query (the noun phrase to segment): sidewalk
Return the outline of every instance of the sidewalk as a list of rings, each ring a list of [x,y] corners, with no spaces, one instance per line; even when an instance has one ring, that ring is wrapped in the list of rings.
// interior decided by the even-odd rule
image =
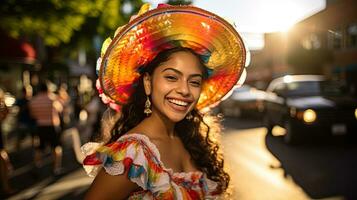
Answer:
[[[31,146],[31,138],[27,137],[23,143],[19,151],[15,151],[15,143],[16,137],[13,136],[9,137],[6,146],[10,159],[14,167],[14,171],[10,175],[10,183],[12,187],[18,191],[15,195],[6,198],[12,200],[34,199],[35,200],[52,200],[59,199],[63,200],[82,199],[85,192],[93,179],[87,176],[78,160],[82,159],[79,154],[78,149],[74,150],[73,146],[73,138],[78,132],[76,128],[72,128],[64,131],[62,140],[63,142],[63,159],[62,163],[63,169],[63,174],[56,176],[52,173],[52,159],[50,151],[43,157],[43,166],[40,168],[35,168],[33,161],[33,150]],[[75,146],[80,146],[80,144],[76,144]]]

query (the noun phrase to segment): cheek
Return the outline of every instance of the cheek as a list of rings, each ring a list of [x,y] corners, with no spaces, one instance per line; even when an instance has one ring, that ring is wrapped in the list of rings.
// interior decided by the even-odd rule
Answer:
[[[153,82],[152,93],[152,98],[158,98],[156,99],[163,98],[164,98],[170,90],[170,86],[163,81],[158,80]]]
[[[195,100],[198,101],[199,98],[202,91],[202,88],[193,88],[191,91],[192,94]]]

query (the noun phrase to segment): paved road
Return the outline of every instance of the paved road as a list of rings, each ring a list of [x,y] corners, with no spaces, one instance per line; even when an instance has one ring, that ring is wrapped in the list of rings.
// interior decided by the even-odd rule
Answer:
[[[33,151],[31,147],[29,138],[26,139],[20,151],[16,151],[14,148],[14,140],[10,138],[8,145],[10,158],[14,166],[14,171],[11,175],[10,184],[19,191],[18,193],[6,199],[13,200],[33,199],[36,200],[49,200],[60,199],[64,200],[83,199],[83,195],[92,181],[92,179],[85,175],[84,171],[78,161],[81,159],[80,154],[74,150],[73,145],[78,147],[81,145],[76,143],[78,134],[77,129],[69,129],[64,133],[63,138],[64,143],[63,150],[63,174],[55,176],[52,172],[52,158],[49,151],[44,157],[42,168],[35,168],[33,162]],[[82,141],[83,139],[83,131],[82,133]]]
[[[240,120],[228,117],[224,122],[226,128],[222,137],[222,143],[232,180],[232,199],[274,199],[298,199],[357,199],[357,194],[355,190],[357,183],[357,145],[349,145],[339,142],[335,142],[317,145],[313,144],[294,147],[285,145],[281,137],[266,136],[265,130],[258,121],[250,120]],[[85,192],[92,180],[84,174],[73,149],[72,134],[68,133],[65,135],[64,158],[64,174],[60,176],[53,176],[51,172],[51,162],[50,155],[47,156],[45,164],[41,169],[35,169],[32,164],[32,153],[29,147],[25,148],[19,152],[12,151],[10,155],[14,163],[15,169],[10,182],[18,189],[19,193],[7,199],[13,200],[20,199],[59,199],[63,200],[82,199]]]
[[[312,143],[295,147],[284,144],[282,136],[266,136],[266,130],[258,122],[250,120],[227,119],[225,123],[227,128],[222,139],[227,165],[229,164],[232,181],[234,186],[233,199],[272,199],[277,200],[282,199],[302,199],[357,199],[357,193],[356,189],[357,181],[357,147],[356,143],[347,143],[341,138],[336,138],[332,141],[324,141],[320,143]]]

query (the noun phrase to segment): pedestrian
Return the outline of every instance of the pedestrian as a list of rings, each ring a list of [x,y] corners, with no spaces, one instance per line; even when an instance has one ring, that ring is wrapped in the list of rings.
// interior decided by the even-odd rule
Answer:
[[[0,194],[7,196],[12,194],[16,191],[10,186],[9,179],[9,174],[12,169],[13,168],[11,163],[7,152],[4,145],[2,130],[2,125],[9,112],[9,111],[5,103],[5,96],[4,92],[0,87]]]
[[[48,91],[46,83],[40,83],[39,88],[39,92],[31,100],[29,106],[31,115],[36,121],[37,128],[36,133],[39,139],[39,145],[35,147],[35,154],[34,158],[36,167],[42,167],[42,154],[46,148],[46,147],[50,146],[53,156],[54,163],[53,167],[53,171],[56,176],[61,172],[61,167],[62,155],[60,122],[60,114],[63,109],[62,104],[58,101],[58,97],[54,94]]]
[[[36,122],[34,120],[30,115],[29,106],[29,101],[32,97],[32,88],[30,85],[26,87],[23,87],[22,92],[22,96],[16,100],[15,104],[19,109],[19,111],[17,115],[17,131],[16,129],[17,134],[16,149],[19,150],[21,146],[21,144],[28,134],[29,135],[31,136],[32,146],[34,145],[34,141],[33,134],[36,127],[35,126]]]
[[[232,25],[213,13],[191,6],[178,6],[160,5],[158,9],[149,10],[146,3],[139,12],[138,16],[117,32],[113,40],[104,41],[102,56],[99,60],[99,90],[102,100],[121,113],[112,130],[110,139],[101,143],[88,143],[81,148],[87,156],[83,161],[84,167],[89,175],[96,176],[84,199],[216,199],[223,195],[227,189],[230,177],[224,168],[224,160],[216,136],[221,132],[219,119],[208,112],[210,106],[215,105],[234,87],[243,71],[245,62],[245,50],[242,40]]]
[[[67,91],[67,87],[68,88],[66,83],[62,83],[59,88],[58,91],[58,99],[61,104],[62,104],[63,110],[61,113],[60,117],[61,121],[61,130],[64,130],[70,126],[71,118],[70,116],[72,111],[71,104],[71,98],[68,93]]]

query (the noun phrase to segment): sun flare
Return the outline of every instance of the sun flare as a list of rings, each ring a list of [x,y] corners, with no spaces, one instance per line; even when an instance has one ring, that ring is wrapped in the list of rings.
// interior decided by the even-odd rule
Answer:
[[[254,28],[260,32],[286,31],[292,26],[299,20],[301,19],[302,7],[295,2],[283,0],[275,0],[273,1],[264,1],[258,6],[256,11],[257,15],[254,20],[260,20],[260,23],[257,23],[257,27]]]

